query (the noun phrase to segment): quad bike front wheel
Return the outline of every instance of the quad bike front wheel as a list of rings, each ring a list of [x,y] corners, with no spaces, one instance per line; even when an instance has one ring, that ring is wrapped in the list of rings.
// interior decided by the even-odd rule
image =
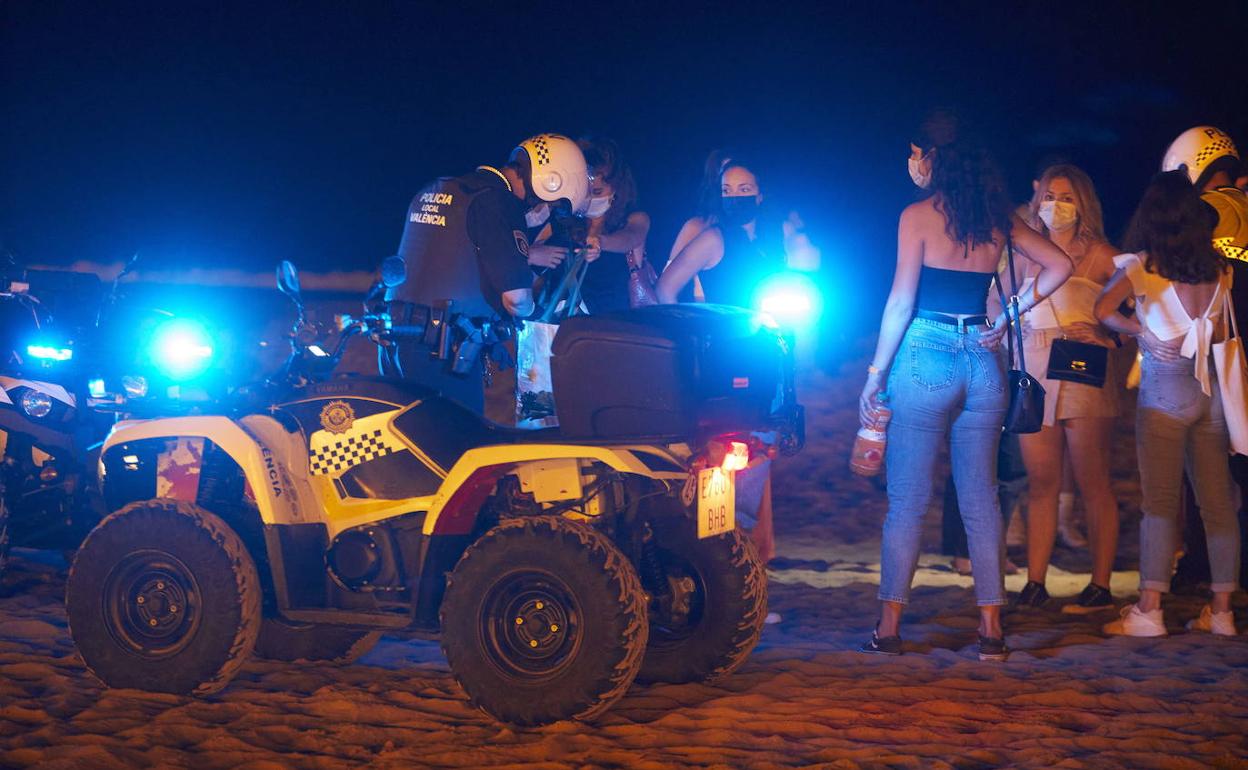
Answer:
[[[551,515],[506,520],[487,532],[466,551],[450,575],[442,608],[442,646],[455,676],[474,705],[498,719],[518,725],[540,725],[567,719],[589,719],[605,711],[624,694],[637,673],[647,641],[647,617],[643,591],[634,569],[620,550],[605,536],[587,525]]]
[[[133,503],[105,518],[88,536],[77,553],[67,580],[66,606],[71,634],[88,669],[107,686],[180,694],[209,694],[224,688],[252,653],[261,623],[261,589],[254,563],[238,535],[221,518],[190,503],[159,499]]]
[[[255,649],[256,655],[265,659],[288,662],[349,664],[366,654],[375,646],[381,636],[380,632],[361,631],[335,626],[312,624],[298,624],[275,618],[265,618],[261,625]]]
[[[641,565],[651,597],[649,645],[637,680],[644,682],[708,682],[727,676],[741,666],[760,638],[767,611],[767,582],[765,568],[750,538],[739,529],[711,538],[697,539],[693,523],[683,517],[674,516],[652,523],[651,538]]]

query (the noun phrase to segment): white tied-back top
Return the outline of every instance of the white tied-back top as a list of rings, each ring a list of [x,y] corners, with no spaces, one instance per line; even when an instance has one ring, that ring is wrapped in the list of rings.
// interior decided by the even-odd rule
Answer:
[[[1230,287],[1230,271],[1223,273],[1208,306],[1196,319],[1189,316],[1174,288],[1174,282],[1147,270],[1141,258],[1132,252],[1115,256],[1114,262],[1126,275],[1131,284],[1134,295],[1140,299],[1137,314],[1142,324],[1164,342],[1183,337],[1180,353],[1184,357],[1194,359],[1194,375],[1199,382],[1205,395],[1211,395],[1209,364],[1210,349],[1215,329],[1215,321],[1221,315],[1225,296]]]

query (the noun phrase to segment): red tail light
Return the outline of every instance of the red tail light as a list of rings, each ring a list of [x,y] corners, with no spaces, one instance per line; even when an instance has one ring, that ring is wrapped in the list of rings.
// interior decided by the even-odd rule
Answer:
[[[734,440],[726,436],[711,441],[707,444],[704,456],[704,467],[720,467],[724,472],[743,470],[748,467],[751,453],[751,448],[747,442]]]
[[[726,472],[743,470],[748,467],[750,458],[749,445],[743,442],[733,441],[728,443],[727,450],[721,463],[722,470]]]

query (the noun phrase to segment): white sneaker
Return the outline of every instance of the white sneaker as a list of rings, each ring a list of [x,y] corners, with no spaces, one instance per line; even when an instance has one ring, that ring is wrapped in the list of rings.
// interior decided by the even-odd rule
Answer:
[[[1159,637],[1168,635],[1161,609],[1145,612],[1140,610],[1136,604],[1131,604],[1120,609],[1120,619],[1105,624],[1102,629],[1104,633],[1114,635],[1125,635],[1139,637]]]
[[[1235,636],[1237,632],[1234,623],[1233,612],[1229,611],[1217,613],[1213,612],[1210,605],[1205,605],[1202,609],[1199,617],[1188,622],[1185,627],[1190,631],[1208,632],[1216,635],[1229,636]]]

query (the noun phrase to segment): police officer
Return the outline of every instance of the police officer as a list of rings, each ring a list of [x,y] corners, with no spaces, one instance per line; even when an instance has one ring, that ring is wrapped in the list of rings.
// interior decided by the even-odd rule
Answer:
[[[1248,196],[1234,184],[1243,171],[1240,156],[1230,136],[1214,126],[1197,126],[1181,133],[1166,151],[1162,164],[1162,171],[1184,170],[1203,198],[1218,214],[1213,236],[1214,246],[1225,256],[1233,270],[1232,296],[1237,322],[1241,330],[1248,328]],[[1184,555],[1179,562],[1171,584],[1174,589],[1186,589],[1209,579],[1208,556],[1204,529],[1190,485],[1185,485]],[[1234,454],[1231,458],[1231,473],[1241,491],[1241,536],[1248,538],[1248,458]],[[1245,559],[1241,564],[1241,582],[1248,579],[1248,541],[1242,550]]]
[[[488,379],[485,358],[490,356],[495,329],[505,329],[511,319],[525,318],[534,311],[532,288],[534,276],[528,264],[528,230],[545,222],[554,211],[580,212],[588,204],[588,172],[582,152],[573,140],[554,134],[539,134],[519,143],[502,169],[484,165],[463,176],[440,178],[421,190],[411,201],[398,253],[407,263],[408,279],[390,297],[420,306],[441,307],[450,302],[446,319],[457,346],[470,337],[469,328],[485,333],[485,355],[460,364],[460,372],[453,371],[455,355],[442,359],[428,346],[414,342],[401,342],[398,355],[404,375],[429,386],[496,422],[511,424],[514,419],[515,368],[500,372],[491,364]]]

